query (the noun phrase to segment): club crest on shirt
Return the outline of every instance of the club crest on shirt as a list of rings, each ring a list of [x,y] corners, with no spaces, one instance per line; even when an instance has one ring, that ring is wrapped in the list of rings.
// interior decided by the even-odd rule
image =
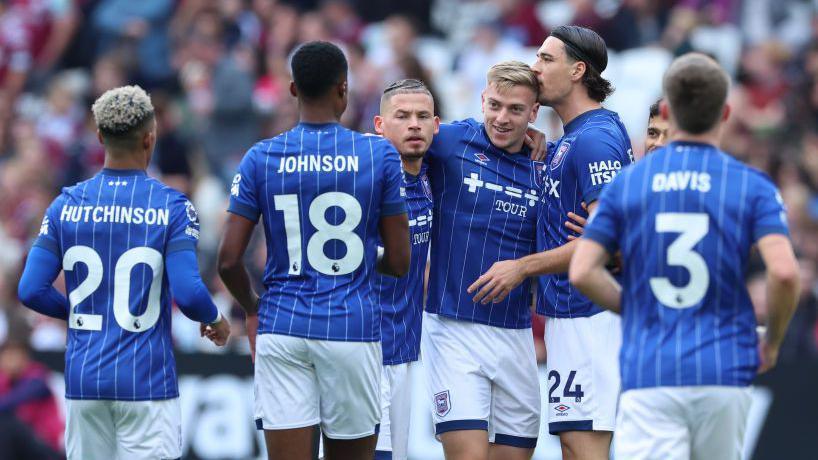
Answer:
[[[432,193],[430,185],[428,178],[425,174],[423,174],[420,179],[422,187],[422,188],[427,199],[432,200]]]
[[[534,166],[533,171],[535,184],[541,189],[543,188],[544,182],[545,171],[544,162],[538,161],[533,161]]]
[[[474,153],[474,157],[477,163],[483,166],[487,166],[487,164],[490,159],[489,157],[482,152],[476,152],[478,153]]]
[[[449,413],[451,408],[450,403],[450,395],[449,390],[445,390],[434,395],[434,401],[436,414],[441,417],[445,416]]]
[[[560,166],[566,155],[570,149],[571,145],[570,142],[562,142],[553,157],[550,164],[551,170],[555,169]]]

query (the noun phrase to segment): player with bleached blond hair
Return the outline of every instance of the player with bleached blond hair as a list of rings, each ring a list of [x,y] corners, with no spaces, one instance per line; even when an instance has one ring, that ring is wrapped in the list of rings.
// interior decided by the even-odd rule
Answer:
[[[181,415],[171,332],[171,297],[186,316],[202,324],[201,333],[222,346],[231,332],[227,320],[219,313],[199,275],[196,250],[199,233],[198,214],[189,200],[181,193],[145,175],[156,141],[156,123],[150,98],[139,86],[125,86],[105,92],[92,106],[100,141],[105,147],[105,167],[90,179],[64,189],[46,212],[37,240],[29,253],[18,290],[21,301],[33,310],[68,322],[65,374],[66,400],[66,451],[68,459],[140,459],[177,458],[181,456]],[[51,285],[62,269],[65,273],[67,299]]]

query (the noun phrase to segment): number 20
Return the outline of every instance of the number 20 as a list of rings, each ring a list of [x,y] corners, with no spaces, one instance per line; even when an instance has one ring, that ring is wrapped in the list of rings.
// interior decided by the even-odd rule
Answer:
[[[122,254],[116,262],[114,273],[113,300],[113,308],[115,320],[125,330],[137,333],[146,331],[155,325],[160,316],[160,299],[164,264],[161,252],[149,247],[135,247]],[[88,276],[69,295],[70,310],[68,324],[71,329],[98,331],[102,330],[102,315],[77,313],[75,308],[99,288],[103,278],[103,265],[99,254],[91,247],[79,245],[69,248],[65,253],[63,259],[63,271],[73,271],[78,262],[87,266]],[[142,263],[148,265],[153,273],[145,313],[135,316],[130,312],[129,303],[131,273],[135,266]]]

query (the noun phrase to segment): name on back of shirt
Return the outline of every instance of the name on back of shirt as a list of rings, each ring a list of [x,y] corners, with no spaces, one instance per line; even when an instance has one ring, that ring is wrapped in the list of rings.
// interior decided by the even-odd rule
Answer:
[[[658,173],[653,175],[652,180],[652,192],[665,192],[686,190],[688,189],[705,193],[711,189],[711,177],[707,172],[689,171],[676,171],[668,173]]]
[[[358,172],[359,168],[359,160],[357,156],[347,155],[302,155],[298,156],[290,156],[281,158],[277,173],[310,172]]]
[[[153,208],[131,207],[111,205],[101,206],[80,206],[64,205],[61,210],[60,215],[60,220],[66,222],[122,223],[139,225],[141,224],[167,226],[169,218],[169,210],[162,208]]]

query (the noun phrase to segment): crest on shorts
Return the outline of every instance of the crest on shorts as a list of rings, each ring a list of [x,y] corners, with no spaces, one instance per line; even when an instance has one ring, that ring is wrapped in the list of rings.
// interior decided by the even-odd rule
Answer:
[[[445,390],[434,395],[435,412],[439,417],[443,417],[449,413],[451,408],[450,401],[450,395],[449,390]]]
[[[550,166],[552,170],[560,166],[571,146],[571,142],[562,142],[557,150],[554,155],[551,161]]]

